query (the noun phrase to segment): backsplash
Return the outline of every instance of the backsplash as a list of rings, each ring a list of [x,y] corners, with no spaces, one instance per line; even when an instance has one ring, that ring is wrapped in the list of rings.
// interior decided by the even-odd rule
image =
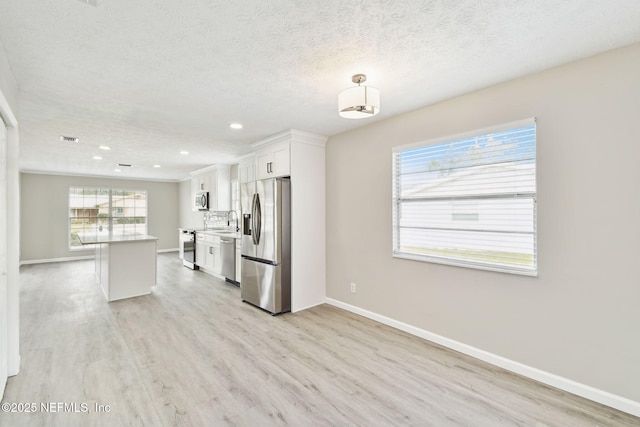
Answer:
[[[229,229],[234,230],[236,229],[237,215],[234,211],[213,211],[209,212],[204,212],[203,214],[204,230],[225,230]]]

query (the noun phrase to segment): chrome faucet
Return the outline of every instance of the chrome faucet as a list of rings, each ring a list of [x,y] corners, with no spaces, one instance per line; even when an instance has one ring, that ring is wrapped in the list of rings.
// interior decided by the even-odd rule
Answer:
[[[228,215],[227,226],[230,226],[230,222],[232,215],[231,216],[232,213],[235,214],[235,218],[236,222],[235,230],[237,233],[240,229],[239,228],[239,220],[238,213],[234,210],[230,210],[229,212],[228,210]]]

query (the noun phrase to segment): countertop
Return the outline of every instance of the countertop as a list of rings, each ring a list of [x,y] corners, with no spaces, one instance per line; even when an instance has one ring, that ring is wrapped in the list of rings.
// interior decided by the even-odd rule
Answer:
[[[144,234],[114,235],[109,233],[101,234],[83,234],[85,235],[79,233],[78,236],[81,244],[86,245],[92,244],[111,243],[121,243],[128,242],[145,241],[158,240],[157,237]]]
[[[216,236],[236,239],[240,239],[241,238],[240,233],[232,230],[196,230],[196,234],[206,234]]]
[[[179,232],[189,231],[193,231],[197,234],[204,234],[216,236],[229,238],[240,239],[241,235],[239,231],[236,231],[232,229],[206,229],[208,230],[202,229],[192,229],[178,228]]]

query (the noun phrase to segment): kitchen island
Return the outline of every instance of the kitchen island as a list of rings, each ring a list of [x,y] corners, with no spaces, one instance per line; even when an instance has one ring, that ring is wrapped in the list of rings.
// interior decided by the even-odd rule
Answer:
[[[156,286],[157,272],[157,237],[146,235],[122,235],[100,234],[89,234],[79,237],[82,245],[95,245],[95,270],[97,279],[108,301],[112,301],[144,295],[151,294],[151,286]]]

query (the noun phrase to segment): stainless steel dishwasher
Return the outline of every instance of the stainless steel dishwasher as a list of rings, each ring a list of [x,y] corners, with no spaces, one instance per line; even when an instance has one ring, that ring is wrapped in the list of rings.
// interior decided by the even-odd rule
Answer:
[[[229,238],[221,237],[220,242],[221,264],[221,275],[225,277],[228,282],[237,283],[235,275],[236,268],[235,267],[236,250],[235,249],[235,239]]]

